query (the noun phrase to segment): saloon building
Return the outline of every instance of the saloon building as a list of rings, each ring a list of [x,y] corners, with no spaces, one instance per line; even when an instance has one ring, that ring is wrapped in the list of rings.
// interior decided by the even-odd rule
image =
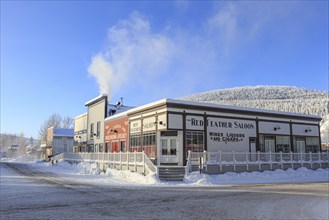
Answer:
[[[152,103],[107,116],[104,121],[104,135],[105,151],[116,152],[123,151],[144,151],[149,158],[157,165],[185,165],[188,151],[201,152],[205,150],[211,152],[258,152],[320,152],[320,132],[319,123],[322,117],[309,115],[229,106],[168,99],[164,99]],[[88,125],[92,130],[91,122],[88,118]],[[88,107],[96,102],[88,102]]]

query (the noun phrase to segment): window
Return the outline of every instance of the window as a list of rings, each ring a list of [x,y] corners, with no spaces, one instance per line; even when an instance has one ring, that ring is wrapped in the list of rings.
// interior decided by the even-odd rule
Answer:
[[[260,151],[263,152],[273,152],[274,154],[275,150],[275,136],[268,136],[260,135],[259,138]]]
[[[156,143],[155,138],[155,133],[153,132],[151,133],[147,133],[143,134],[143,146],[154,146],[156,145],[155,141]]]
[[[127,151],[126,146],[126,141],[121,141],[120,146],[121,144],[121,152],[126,152]]]
[[[290,141],[290,137],[288,136],[278,136],[264,135],[260,135],[259,138],[260,151],[263,152],[280,152],[287,153],[291,151]]]
[[[87,148],[87,152],[89,153],[94,151],[94,146],[92,145],[88,145]]]
[[[276,148],[275,150],[276,152],[280,152],[287,153],[291,151],[290,144],[290,137],[288,136],[276,136]]]
[[[178,134],[178,132],[176,131],[161,131],[161,137],[168,137],[166,136],[174,137],[175,135],[175,138]]]
[[[99,152],[103,152],[103,144],[99,144]]]
[[[176,155],[177,153],[177,139],[175,138],[168,138],[164,139],[161,139],[161,149],[162,149],[161,151],[162,155]]]
[[[97,122],[97,138],[100,138],[100,132],[101,122]]]
[[[105,143],[105,153],[108,153],[109,151],[109,143]]]
[[[94,133],[94,126],[93,122],[90,126],[90,139],[93,139]]]
[[[140,136],[141,135],[131,135],[130,138],[130,147],[139,147],[141,145]]]
[[[203,152],[204,150],[204,136],[203,132],[199,131],[187,131],[186,134],[186,145],[187,145],[185,154],[187,155],[187,152],[190,150],[194,152]]]
[[[306,143],[305,152],[310,152],[315,153],[320,151],[319,142],[319,138],[317,137],[306,137]]]

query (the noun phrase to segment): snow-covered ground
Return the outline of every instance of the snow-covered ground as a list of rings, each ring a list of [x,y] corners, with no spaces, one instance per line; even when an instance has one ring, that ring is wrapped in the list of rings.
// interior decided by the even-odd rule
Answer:
[[[328,219],[328,169],[309,170],[305,169],[291,170],[277,170],[272,172],[228,173],[221,175],[208,175],[196,173],[189,174],[184,182],[159,182],[154,174],[146,176],[128,171],[120,171],[108,169],[105,173],[99,172],[95,164],[83,163],[72,165],[63,161],[55,165],[42,162],[28,162],[28,157],[22,157],[7,163],[0,163],[1,176],[0,180],[1,202],[0,212],[3,219],[107,219],[111,218],[130,219],[220,219]],[[252,185],[252,183],[275,183],[271,184]],[[297,183],[295,182],[320,182],[322,183]],[[291,184],[279,184],[289,182]]]
[[[238,173],[228,172],[224,174],[214,175],[201,174],[198,172],[189,173],[183,182],[162,182],[158,180],[155,174],[151,174],[146,176],[129,171],[120,171],[112,169],[107,169],[105,173],[100,171],[94,163],[86,163],[72,164],[62,161],[54,165],[45,162],[37,163],[29,160],[32,158],[21,157],[10,161],[17,162],[23,162],[25,163],[29,161],[31,166],[48,172],[52,172],[57,174],[76,179],[79,181],[103,184],[128,185],[138,185],[161,186],[201,186],[224,185],[249,184],[297,183],[308,182],[329,182],[329,168],[323,169],[312,170],[304,168],[300,168],[296,170],[291,169],[259,172],[250,172]]]

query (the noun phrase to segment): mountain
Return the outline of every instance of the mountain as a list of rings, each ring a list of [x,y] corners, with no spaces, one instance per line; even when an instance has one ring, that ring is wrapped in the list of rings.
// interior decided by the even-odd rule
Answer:
[[[301,88],[290,86],[247,86],[245,87],[240,87],[216,90],[195,94],[180,98],[182,100],[211,103],[254,108],[282,111],[306,114],[318,115],[323,118],[321,125],[323,125],[321,128],[322,142],[326,142],[329,143],[328,131],[327,126],[329,123],[329,92],[320,91]]]

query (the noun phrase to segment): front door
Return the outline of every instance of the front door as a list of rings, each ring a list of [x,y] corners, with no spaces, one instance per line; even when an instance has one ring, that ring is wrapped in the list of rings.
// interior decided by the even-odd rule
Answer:
[[[163,165],[178,165],[178,155],[177,146],[178,138],[176,137],[162,137],[160,138],[161,156],[160,163]]]
[[[305,153],[305,141],[303,140],[297,140],[296,142],[297,148],[297,152],[295,153],[300,153],[301,152]]]
[[[265,152],[270,152],[274,153],[275,151],[275,140],[273,139],[265,139]]]

